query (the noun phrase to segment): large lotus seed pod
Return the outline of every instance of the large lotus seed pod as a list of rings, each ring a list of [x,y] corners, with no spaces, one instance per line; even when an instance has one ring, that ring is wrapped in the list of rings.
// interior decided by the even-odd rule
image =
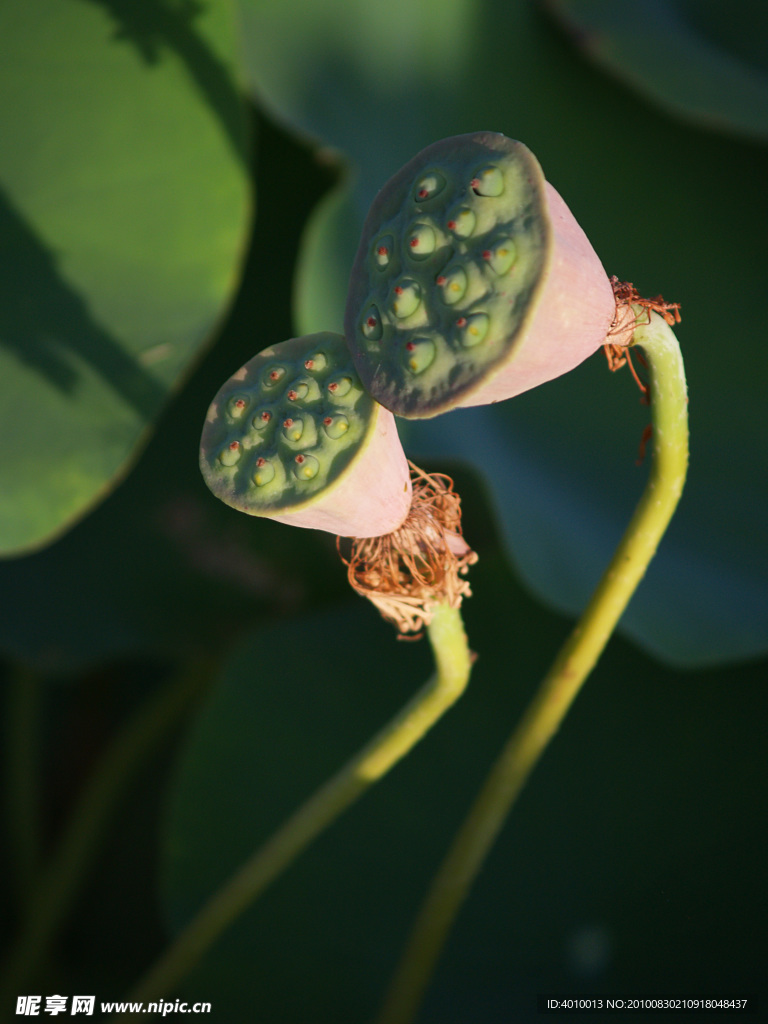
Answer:
[[[244,512],[298,526],[324,530],[344,536],[369,538],[397,530],[408,514],[411,500],[410,474],[392,415],[366,393],[351,362],[345,339],[338,334],[320,333],[285,341],[258,354],[229,379],[219,391],[209,409],[201,438],[200,467],[208,486],[222,501]]]
[[[545,180],[536,158],[524,145],[499,134],[486,132],[453,137],[430,145],[391,178],[371,205],[351,276],[345,322],[346,336],[362,381],[375,398],[398,415],[414,418],[430,417],[456,407],[486,404],[511,397],[572,369],[604,344],[616,312],[613,289],[594,250],[560,196]]]

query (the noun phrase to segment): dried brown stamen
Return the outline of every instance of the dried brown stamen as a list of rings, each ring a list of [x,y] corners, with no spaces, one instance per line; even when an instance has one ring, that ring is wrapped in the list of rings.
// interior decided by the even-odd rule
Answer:
[[[650,299],[642,298],[631,282],[621,282],[615,275],[610,278],[617,304],[617,313],[613,327],[617,324],[621,307],[634,304],[643,307],[648,318],[646,322],[650,322],[650,311],[654,311],[660,314],[669,326],[681,322],[680,309],[680,303],[668,303],[664,301],[663,296],[659,295]]]
[[[629,347],[610,343],[603,346],[603,350],[608,362],[609,370],[615,372],[622,368],[624,365],[628,365],[634,380],[643,395],[643,402],[648,405],[648,398],[649,390],[647,385],[640,378],[633,364]]]
[[[380,537],[352,539],[348,558],[341,551],[341,538],[337,538],[337,546],[348,571],[349,582],[355,591],[371,600],[385,618],[396,626],[401,634],[419,633],[430,622],[436,605],[443,603],[458,609],[464,597],[472,596],[469,584],[464,577],[477,558],[462,536],[460,498],[453,490],[453,480],[442,474],[429,475],[410,463],[413,491],[411,508],[403,525],[394,532]]]
[[[613,373],[627,364],[647,404],[649,391],[647,386],[640,378],[632,362],[629,346],[631,342],[633,329],[640,323],[639,317],[630,309],[633,305],[642,307],[646,315],[646,323],[650,323],[650,312],[654,311],[661,315],[669,326],[681,322],[680,303],[666,303],[661,295],[648,299],[643,299],[631,282],[620,282],[616,276],[610,278],[616,301],[616,313],[608,336],[617,335],[625,336],[621,343],[606,343],[603,347],[608,363],[609,368]],[[632,312],[632,316],[628,316],[628,311]]]

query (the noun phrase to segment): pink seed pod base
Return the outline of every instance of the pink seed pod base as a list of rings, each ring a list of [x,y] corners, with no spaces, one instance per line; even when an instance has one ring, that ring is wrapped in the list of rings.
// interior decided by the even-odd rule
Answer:
[[[494,403],[513,397],[572,370],[610,340],[608,336],[616,316],[616,302],[612,286],[600,260],[584,232],[559,194],[550,183],[545,182],[546,210],[551,234],[549,259],[542,274],[538,292],[508,360],[502,364],[471,393],[457,403],[457,407],[470,407]]]

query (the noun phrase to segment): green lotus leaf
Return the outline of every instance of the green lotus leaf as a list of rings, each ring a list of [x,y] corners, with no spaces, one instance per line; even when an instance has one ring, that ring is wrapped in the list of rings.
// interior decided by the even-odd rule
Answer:
[[[575,45],[598,66],[675,117],[709,129],[763,141],[768,140],[768,7],[760,0],[731,4],[716,0],[625,0],[621,4],[605,0],[545,0],[544,6],[571,36]]]
[[[246,121],[234,63],[234,9],[228,0],[210,5],[172,0],[10,0],[0,8],[4,55],[0,68],[3,145],[0,151],[0,387],[0,552],[14,554],[38,547],[71,526],[122,477],[169,395],[180,383],[222,314],[236,284],[249,210]]]
[[[53,675],[86,669],[120,657],[210,658],[228,639],[266,614],[271,619],[296,612],[304,603],[348,593],[348,584],[331,537],[243,516],[212,497],[200,474],[197,457],[201,422],[215,386],[253,354],[255,321],[265,337],[280,338],[290,333],[290,274],[301,229],[323,186],[310,153],[260,116],[254,119],[254,131],[272,159],[292,168],[284,180],[302,196],[288,211],[272,203],[261,210],[244,259],[241,284],[216,344],[210,347],[160,420],[137,465],[122,484],[62,538],[41,550],[0,561],[0,593],[11,595],[0,618],[0,652]],[[262,160],[253,178],[257,192],[267,184],[271,170]],[[265,305],[262,289],[271,296]]]

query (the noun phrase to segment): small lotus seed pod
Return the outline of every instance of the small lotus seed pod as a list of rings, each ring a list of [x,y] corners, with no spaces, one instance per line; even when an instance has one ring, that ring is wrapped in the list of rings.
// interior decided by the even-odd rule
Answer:
[[[215,495],[238,510],[290,524],[323,530],[348,537],[377,537],[400,528],[412,504],[409,468],[398,437],[394,417],[363,389],[343,335],[320,333],[283,342],[256,355],[221,387],[209,408],[201,439],[200,464],[204,478]]]
[[[429,418],[455,407],[487,404],[511,397],[571,370],[604,344],[617,312],[611,283],[587,238],[557,192],[545,180],[537,160],[525,146],[500,134],[486,132],[452,137],[429,146],[404,167],[380,190],[369,211],[351,276],[345,319],[346,336],[361,380],[376,399],[399,416]],[[378,249],[386,236],[388,262],[383,266]]]

